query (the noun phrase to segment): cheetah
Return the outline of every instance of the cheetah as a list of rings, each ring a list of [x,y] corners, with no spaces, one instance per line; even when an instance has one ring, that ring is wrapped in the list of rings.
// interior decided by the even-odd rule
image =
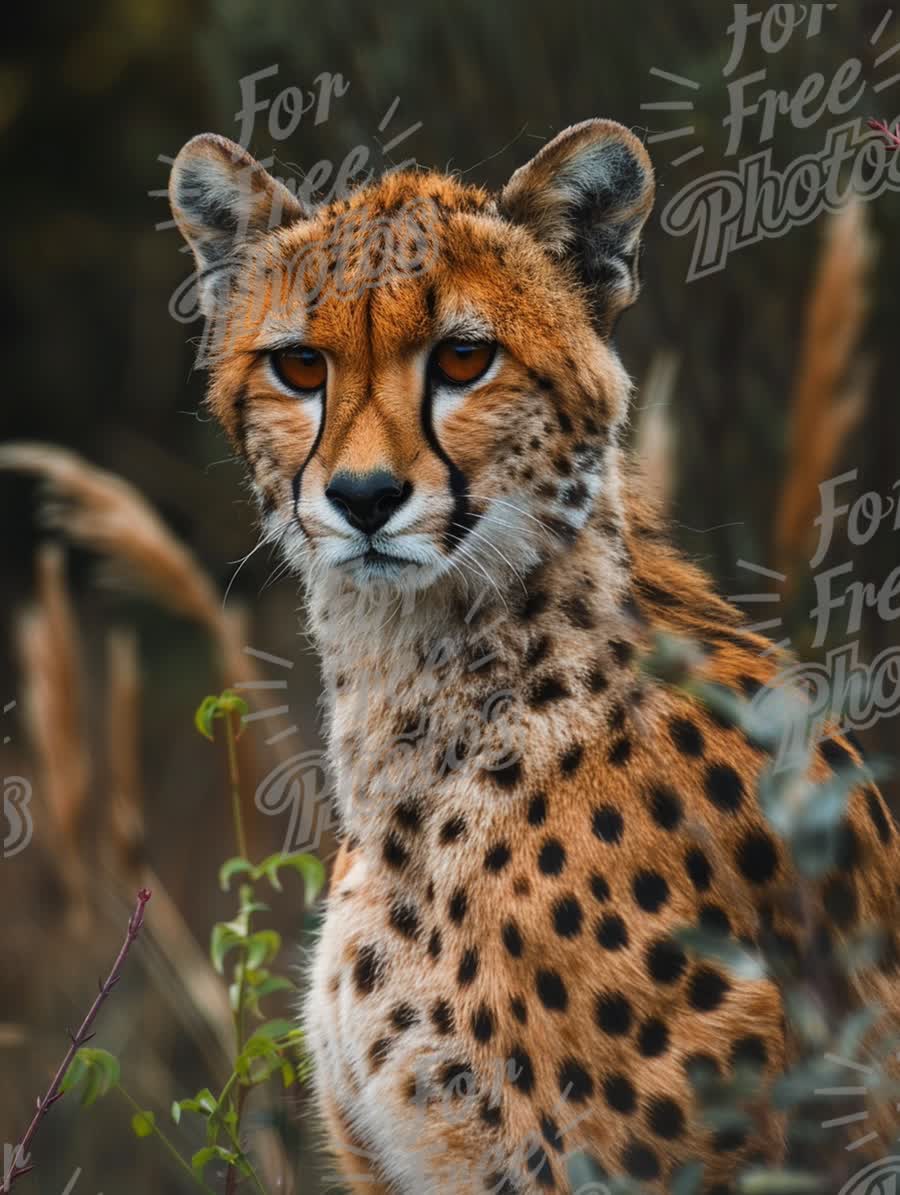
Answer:
[[[642,664],[662,633],[697,644],[701,679],[727,693],[752,694],[774,679],[779,660],[669,541],[623,444],[631,385],[611,339],[618,316],[637,298],[640,236],[654,200],[653,168],[641,142],[617,122],[595,119],[566,129],[517,170],[499,194],[426,170],[390,172],[315,208],[225,138],[202,134],[182,148],[171,173],[174,218],[197,259],[196,293],[206,316],[210,407],[245,460],[265,533],[302,577],[310,627],[321,656],[328,748],[342,833],[304,1011],[317,1103],[344,1183],[355,1192],[567,1191],[566,1158],[581,1149],[604,1171],[664,1192],[687,1161],[703,1163],[703,1191],[722,1195],[748,1160],[784,1157],[783,1124],[764,1109],[748,1131],[713,1130],[699,1114],[691,1071],[698,1063],[724,1075],[748,1059],[770,1079],[783,1071],[790,1055],[779,988],[768,978],[744,978],[684,948],[680,927],[703,924],[752,945],[768,925],[789,942],[794,928],[777,923],[777,896],[797,887],[794,865],[761,811],[756,782],[771,756],[739,723]],[[897,925],[897,832],[875,787],[860,781],[846,807],[840,860],[815,890],[817,918],[838,941],[862,924]],[[861,761],[855,746],[834,736],[811,754],[814,781]],[[889,962],[860,979],[866,997],[897,1007]]]

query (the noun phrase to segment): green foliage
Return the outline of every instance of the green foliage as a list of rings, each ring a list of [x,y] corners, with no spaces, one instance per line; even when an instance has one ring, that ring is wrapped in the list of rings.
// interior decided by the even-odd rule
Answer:
[[[120,1077],[120,1065],[118,1059],[108,1051],[101,1049],[82,1047],[76,1053],[61,1083],[61,1091],[66,1092],[81,1087],[81,1106],[88,1107],[118,1084]]]
[[[305,902],[312,904],[326,879],[323,864],[314,856],[300,852],[272,854],[256,865],[242,855],[227,860],[219,870],[220,888],[227,893],[235,877],[240,877],[237,912],[231,920],[214,924],[210,939],[210,958],[215,971],[226,979],[235,1028],[235,1052],[230,1076],[217,1096],[208,1086],[191,1096],[171,1103],[171,1120],[180,1127],[185,1113],[202,1123],[206,1143],[186,1160],[161,1129],[153,1112],[141,1108],[120,1084],[120,1063],[109,1051],[84,1048],[78,1050],[63,1080],[62,1091],[82,1088],[81,1104],[88,1106],[115,1088],[132,1109],[131,1128],[137,1138],[156,1136],[182,1170],[204,1191],[209,1191],[203,1176],[210,1163],[219,1162],[249,1181],[260,1195],[266,1192],[241,1142],[241,1121],[246,1099],[254,1088],[275,1080],[283,1090],[308,1079],[309,1065],[303,1047],[303,1032],[287,1019],[265,1017],[260,1002],[276,993],[295,990],[292,981],[273,970],[282,946],[281,936],[273,929],[254,925],[254,917],[269,912],[269,906],[256,898],[255,885],[264,880],[275,892],[282,892],[281,871],[295,871],[303,881]],[[232,720],[247,715],[247,703],[228,689],[219,696],[206,697],[195,712],[195,728],[212,741],[215,719],[225,719],[232,784],[232,809],[238,843],[243,841],[238,799]],[[249,1032],[247,1026],[251,1021],[260,1022]]]

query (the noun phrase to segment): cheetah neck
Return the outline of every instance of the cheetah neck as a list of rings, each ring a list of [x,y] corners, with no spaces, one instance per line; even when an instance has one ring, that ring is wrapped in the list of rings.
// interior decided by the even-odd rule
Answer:
[[[572,543],[500,599],[489,588],[469,601],[453,592],[427,593],[373,605],[367,616],[350,623],[337,610],[335,596],[312,603],[312,625],[322,655],[328,744],[343,829],[368,852],[406,862],[405,829],[453,825],[453,818],[485,822],[501,816],[527,761],[564,749],[577,733],[596,733],[597,705],[578,700],[579,692],[590,691],[614,705],[634,682],[634,674],[610,661],[617,652],[629,658],[638,628],[628,603],[630,587],[629,556],[619,522],[608,509],[598,509]],[[407,881],[418,873],[412,866],[403,870]]]

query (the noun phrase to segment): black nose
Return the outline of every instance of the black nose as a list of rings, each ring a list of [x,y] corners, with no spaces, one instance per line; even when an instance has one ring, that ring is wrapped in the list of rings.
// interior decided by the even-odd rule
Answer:
[[[339,473],[334,476],[325,491],[325,495],[333,505],[353,527],[371,535],[385,525],[393,514],[407,499],[412,491],[410,482],[402,482],[386,471],[375,471],[367,474]]]

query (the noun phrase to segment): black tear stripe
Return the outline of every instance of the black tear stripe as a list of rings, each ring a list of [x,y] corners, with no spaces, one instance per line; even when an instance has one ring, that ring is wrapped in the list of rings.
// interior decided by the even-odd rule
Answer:
[[[454,498],[454,507],[443,536],[445,553],[450,556],[462,541],[455,532],[461,532],[463,536],[467,535],[479,518],[469,499],[468,481],[463,473],[442,447],[438,440],[434,429],[432,408],[433,402],[432,381],[429,376],[426,381],[425,392],[422,409],[422,421],[423,433],[431,449],[448,469],[450,490]]]
[[[308,534],[299,516],[299,501],[302,483],[303,473],[317,451],[322,438],[326,421],[327,405],[327,385],[322,397],[322,403],[320,423],[314,441],[306,458],[292,480],[293,506],[293,515],[304,534]]]

